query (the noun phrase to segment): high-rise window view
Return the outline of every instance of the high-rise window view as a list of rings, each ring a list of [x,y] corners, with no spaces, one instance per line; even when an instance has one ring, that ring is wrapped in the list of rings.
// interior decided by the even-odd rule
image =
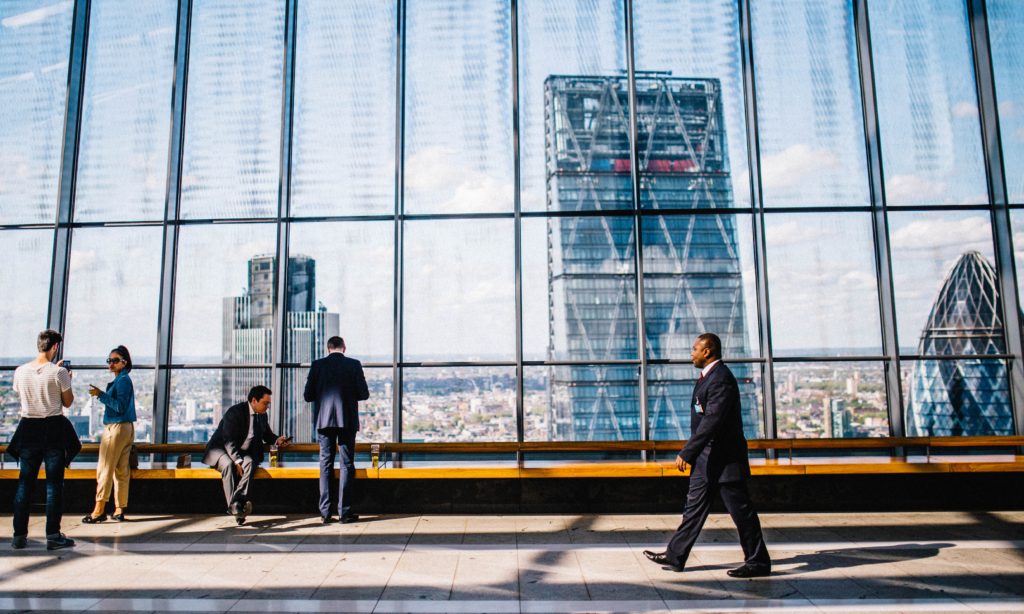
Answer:
[[[74,363],[76,402],[67,412],[83,439],[97,440],[103,410],[85,391],[112,379],[103,360],[120,343],[133,353],[139,441],[205,442],[224,413],[257,383],[273,387],[273,428],[302,442],[313,442],[311,407],[302,397],[307,371],[336,334],[365,368],[371,398],[361,404],[362,441],[585,441],[686,439],[690,434],[691,344],[700,332],[717,332],[741,390],[745,432],[751,438],[1004,435],[1024,432],[1020,272],[1024,262],[1023,121],[1024,11],[1011,0],[510,0],[152,0],[12,0],[0,3],[0,278],[0,441],[14,433],[20,405],[10,383],[15,367],[33,358],[37,332],[53,326],[66,336],[62,355]]]

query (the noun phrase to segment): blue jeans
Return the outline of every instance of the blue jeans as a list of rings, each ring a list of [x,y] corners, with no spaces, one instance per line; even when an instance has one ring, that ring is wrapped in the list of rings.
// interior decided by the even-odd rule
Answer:
[[[40,466],[45,464],[47,494],[46,499],[46,535],[59,534],[63,509],[64,461],[64,451],[60,449],[22,449],[20,457],[20,474],[14,502],[13,529],[14,536],[24,536],[28,534],[29,509]]]
[[[330,494],[330,484],[333,473],[336,445],[340,450],[340,472],[338,488],[338,500],[337,509],[339,517],[344,517],[352,514],[351,506],[352,502],[352,486],[355,480],[355,468],[354,464],[356,431],[349,429],[342,429],[330,428],[317,433],[317,439],[320,447],[319,458],[320,471],[319,484],[320,491],[319,508],[321,516],[329,516],[331,507]]]

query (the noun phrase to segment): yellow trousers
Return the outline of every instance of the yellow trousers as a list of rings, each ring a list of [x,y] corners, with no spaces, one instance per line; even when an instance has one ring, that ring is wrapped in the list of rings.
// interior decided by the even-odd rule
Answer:
[[[129,453],[134,440],[134,424],[130,422],[125,422],[105,425],[100,445],[97,472],[97,485],[96,502],[108,502],[113,486],[116,499],[116,507],[123,508],[127,507],[130,475],[129,460]]]

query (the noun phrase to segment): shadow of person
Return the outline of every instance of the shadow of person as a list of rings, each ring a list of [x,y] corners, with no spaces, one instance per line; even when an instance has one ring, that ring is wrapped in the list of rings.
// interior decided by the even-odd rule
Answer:
[[[941,549],[953,547],[953,543],[907,543],[903,544],[868,547],[857,547],[823,550],[812,553],[805,553],[773,561],[773,568],[795,564],[799,565],[791,569],[779,570],[777,575],[789,575],[819,571],[829,569],[841,569],[869,565],[919,560],[936,557]]]
[[[903,544],[868,547],[856,547],[822,550],[812,553],[805,553],[782,559],[772,559],[773,576],[792,575],[831,569],[840,569],[868,565],[926,559],[937,556],[941,549],[952,547],[952,543],[908,543]],[[734,564],[714,564],[695,567],[686,567],[687,571],[710,571],[732,568]],[[797,567],[790,569],[778,569],[796,563]]]

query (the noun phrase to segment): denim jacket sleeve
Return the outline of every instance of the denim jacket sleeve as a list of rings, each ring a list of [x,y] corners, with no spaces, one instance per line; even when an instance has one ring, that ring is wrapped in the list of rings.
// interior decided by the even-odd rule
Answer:
[[[118,376],[112,383],[107,392],[101,392],[97,398],[113,413],[123,416],[129,411],[129,404],[133,402],[133,386],[130,378],[126,376]]]

